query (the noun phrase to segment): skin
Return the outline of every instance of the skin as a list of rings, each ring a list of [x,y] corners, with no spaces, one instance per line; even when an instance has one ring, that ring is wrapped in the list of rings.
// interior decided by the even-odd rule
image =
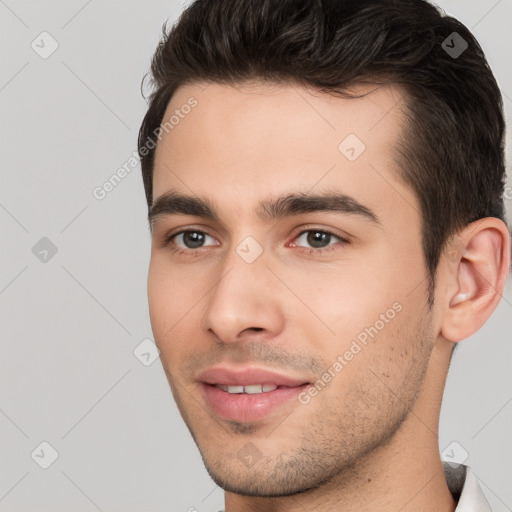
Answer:
[[[456,505],[446,485],[437,440],[440,405],[452,347],[480,328],[498,304],[509,263],[509,231],[499,219],[480,219],[457,234],[450,253],[443,254],[438,270],[435,307],[427,307],[427,276],[421,244],[419,203],[413,191],[400,181],[393,147],[404,133],[404,97],[396,87],[379,88],[360,99],[339,98],[293,84],[193,84],[180,87],[173,96],[163,120],[194,96],[198,103],[157,145],[153,183],[154,201],[171,190],[210,201],[219,219],[179,214],[155,216],[148,288],[151,323],[166,374],[182,416],[195,440],[212,479],[225,489],[226,512],[314,510],[453,511]],[[255,423],[226,422],[212,414],[202,397],[197,373],[217,363],[244,364],[315,382],[368,326],[373,326],[395,303],[402,308],[306,405],[294,400]],[[349,195],[376,214],[378,225],[361,215],[319,211],[266,220],[257,215],[259,202],[291,193],[322,193],[330,190]],[[350,134],[356,134],[367,148],[355,161],[349,161],[337,147]],[[253,263],[246,262],[235,249],[248,235],[254,238],[263,250]],[[206,232],[202,248],[188,248],[183,230]],[[255,463],[246,467],[238,454],[249,446],[259,454]],[[323,248],[311,245],[311,231],[331,232]]]

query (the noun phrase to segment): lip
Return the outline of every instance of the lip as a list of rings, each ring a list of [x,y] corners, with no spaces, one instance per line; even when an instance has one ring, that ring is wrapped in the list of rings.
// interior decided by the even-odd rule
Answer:
[[[306,379],[295,378],[283,375],[269,370],[256,368],[245,368],[231,369],[227,367],[219,367],[210,368],[200,373],[197,378],[201,382],[209,384],[217,384],[233,386],[238,385],[246,386],[253,384],[271,385],[291,387],[296,387],[308,383]]]
[[[269,370],[254,368],[235,369],[224,367],[212,367],[199,374],[198,379],[201,385],[202,396],[209,410],[219,418],[230,421],[247,422],[256,422],[262,420],[295,399],[295,404],[300,404],[296,397],[311,384],[303,379],[286,376]],[[231,386],[244,386],[254,384],[271,385],[278,386],[276,390],[254,394],[233,394],[216,387],[216,384]]]

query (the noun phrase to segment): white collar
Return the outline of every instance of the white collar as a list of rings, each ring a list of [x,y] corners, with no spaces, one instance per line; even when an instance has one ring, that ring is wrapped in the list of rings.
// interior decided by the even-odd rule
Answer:
[[[458,503],[455,512],[492,512],[490,507],[480,487],[477,479],[471,469],[465,465],[443,462],[447,484],[454,498]]]

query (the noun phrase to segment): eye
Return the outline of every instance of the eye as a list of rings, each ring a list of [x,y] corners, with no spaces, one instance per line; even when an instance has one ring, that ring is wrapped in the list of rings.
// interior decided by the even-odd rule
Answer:
[[[189,230],[187,231],[183,231],[173,235],[170,239],[179,249],[195,249],[203,247],[209,245],[217,245],[215,239],[209,235],[202,231],[196,230]]]
[[[348,243],[348,241],[330,232],[316,229],[309,229],[311,230],[306,230],[300,233],[293,245],[304,247],[317,250],[321,250],[339,242]]]

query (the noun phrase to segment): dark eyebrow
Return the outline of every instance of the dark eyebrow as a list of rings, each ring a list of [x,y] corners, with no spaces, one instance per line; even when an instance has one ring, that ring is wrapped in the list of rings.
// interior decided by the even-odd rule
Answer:
[[[276,198],[266,200],[260,203],[258,213],[259,217],[264,220],[270,221],[290,216],[316,212],[327,212],[342,213],[360,216],[377,225],[381,224],[376,213],[350,196],[332,191],[328,191],[320,194],[292,193]],[[175,191],[168,191],[155,200],[149,211],[148,217],[151,226],[157,217],[165,215],[191,215],[219,221],[219,218],[212,203],[205,199],[181,194]]]
[[[363,205],[352,197],[347,195],[332,191],[329,191],[317,194],[295,193],[264,201],[260,204],[259,211],[260,218],[267,220],[272,220],[284,217],[307,213],[322,212],[327,212],[351,214],[358,215],[376,224],[380,225],[380,221],[374,211]]]
[[[168,191],[157,198],[150,207],[148,214],[148,218],[151,227],[158,216],[170,215],[186,215],[197,216],[214,220],[219,220],[214,210],[213,206],[208,200],[181,194],[174,191]]]

